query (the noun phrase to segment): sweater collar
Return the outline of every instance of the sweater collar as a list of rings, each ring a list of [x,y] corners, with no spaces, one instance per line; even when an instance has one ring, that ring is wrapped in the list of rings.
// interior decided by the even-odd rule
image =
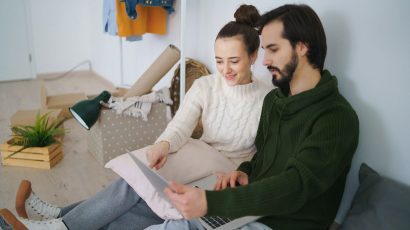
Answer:
[[[296,95],[287,97],[278,89],[273,90],[275,104],[282,110],[283,114],[291,114],[295,113],[304,108],[318,101],[320,101],[334,93],[338,93],[337,85],[337,81],[336,77],[332,75],[327,69],[322,72],[321,78],[318,84],[312,89],[303,92]]]
[[[218,74],[218,78],[222,86],[224,92],[227,97],[231,98],[236,98],[242,100],[249,100],[259,89],[258,84],[259,86],[259,84],[258,80],[254,77],[252,73],[251,74],[251,78],[252,82],[247,84],[231,86],[230,87],[220,74]]]

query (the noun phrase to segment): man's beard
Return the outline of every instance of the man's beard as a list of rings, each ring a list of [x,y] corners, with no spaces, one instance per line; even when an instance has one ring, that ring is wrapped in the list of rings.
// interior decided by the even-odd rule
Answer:
[[[278,67],[273,66],[269,66],[267,67],[269,71],[275,70],[277,73],[272,74],[272,81],[273,85],[277,87],[281,90],[284,95],[288,96],[290,92],[290,81],[292,80],[293,76],[294,73],[298,64],[298,58],[295,50],[294,52],[293,50],[291,60],[287,63],[283,69],[284,70],[280,70]],[[282,76],[281,77],[280,79],[278,75]]]

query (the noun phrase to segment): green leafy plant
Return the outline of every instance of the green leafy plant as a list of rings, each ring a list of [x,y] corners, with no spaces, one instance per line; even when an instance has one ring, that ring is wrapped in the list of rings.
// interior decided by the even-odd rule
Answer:
[[[61,142],[56,138],[65,133],[67,129],[60,128],[61,124],[66,120],[64,119],[56,120],[52,122],[49,122],[49,112],[41,115],[37,112],[35,123],[34,125],[20,125],[12,126],[11,129],[13,133],[13,141],[12,145],[18,145],[23,147],[7,157],[8,158],[21,151],[27,148],[32,147],[44,147]]]

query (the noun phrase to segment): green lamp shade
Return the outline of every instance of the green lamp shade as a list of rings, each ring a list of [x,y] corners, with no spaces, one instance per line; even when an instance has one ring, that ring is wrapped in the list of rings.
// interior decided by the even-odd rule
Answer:
[[[102,102],[107,103],[111,95],[109,92],[105,91],[104,90],[101,94],[94,98],[89,100],[84,100],[77,103],[73,106],[69,108],[69,110],[73,116],[82,126],[88,130],[93,126],[98,119],[102,105],[101,104]]]

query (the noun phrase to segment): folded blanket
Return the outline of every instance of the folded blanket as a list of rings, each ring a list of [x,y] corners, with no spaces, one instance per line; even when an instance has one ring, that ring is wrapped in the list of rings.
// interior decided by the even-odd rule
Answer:
[[[142,117],[143,120],[146,121],[148,120],[148,115],[151,110],[152,103],[159,103],[172,104],[172,101],[170,97],[170,93],[168,88],[163,88],[159,90],[148,94],[146,94],[141,96],[137,96],[125,98],[121,97],[111,97],[108,103],[109,107],[115,110],[117,114],[125,114],[131,116],[138,117]]]

